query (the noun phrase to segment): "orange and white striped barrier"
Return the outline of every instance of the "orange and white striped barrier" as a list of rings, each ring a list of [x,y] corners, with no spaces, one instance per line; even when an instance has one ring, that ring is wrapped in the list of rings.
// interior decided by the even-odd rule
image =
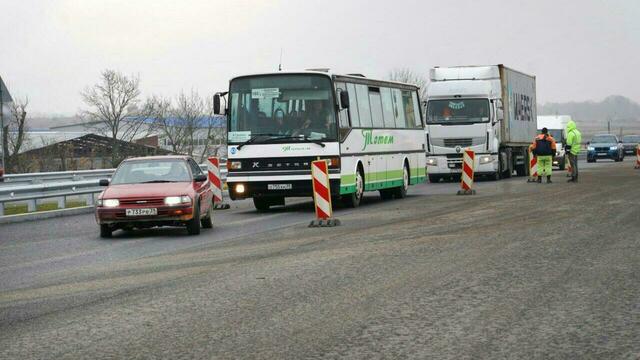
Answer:
[[[317,160],[312,162],[311,169],[313,193],[316,218],[310,223],[309,227],[321,227],[336,226],[340,224],[340,220],[332,218],[332,205],[328,165],[327,160]]]
[[[231,206],[223,201],[223,189],[221,177],[218,157],[209,157],[207,161],[208,177],[212,187],[213,197],[213,209],[218,210],[222,210],[229,209]]]
[[[636,148],[636,164],[634,168],[636,169],[640,169],[640,143]]]
[[[457,195],[474,195],[476,191],[472,189],[474,180],[474,172],[475,152],[470,149],[465,149],[463,156],[462,172],[461,179],[461,190],[458,191]]]
[[[533,182],[537,182],[538,175],[537,168],[537,158],[530,149],[529,152],[529,173],[530,175],[528,180],[526,181],[531,183]]]

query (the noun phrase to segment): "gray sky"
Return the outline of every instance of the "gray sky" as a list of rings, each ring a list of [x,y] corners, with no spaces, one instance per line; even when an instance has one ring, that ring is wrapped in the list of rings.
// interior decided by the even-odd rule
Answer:
[[[313,67],[329,67],[338,72],[359,72],[371,77],[385,77],[391,68],[406,67],[426,74],[431,66],[500,63],[537,76],[538,102],[600,100],[608,95],[619,94],[640,102],[640,1],[578,1],[463,1],[403,1],[333,1],[271,0],[267,1],[211,0],[102,0],[19,0],[0,3],[0,73],[14,96],[29,96],[31,113],[75,114],[83,105],[78,91],[97,81],[101,69],[110,68],[141,76],[143,94],[175,95],[182,89],[208,94],[226,88],[230,77],[240,74],[276,70],[282,47],[284,70],[296,70]]]

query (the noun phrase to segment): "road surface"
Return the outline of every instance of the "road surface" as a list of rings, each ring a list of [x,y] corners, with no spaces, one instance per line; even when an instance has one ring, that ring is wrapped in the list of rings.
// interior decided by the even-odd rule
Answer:
[[[584,166],[580,184],[566,184],[565,172],[556,172],[553,184],[527,184],[522,178],[476,183],[477,196],[456,196],[457,183],[416,185],[405,200],[383,201],[371,194],[360,209],[338,209],[336,215],[344,225],[334,228],[306,228],[314,210],[306,198],[267,214],[256,213],[249,202],[236,202],[230,211],[215,212],[215,228],[189,238],[182,229],[150,230],[129,234],[118,231],[113,239],[100,239],[92,216],[85,215],[0,226],[0,359],[133,358],[209,359],[246,358],[274,359],[471,358],[639,358],[640,352],[640,174],[628,160],[623,163],[600,163]]]

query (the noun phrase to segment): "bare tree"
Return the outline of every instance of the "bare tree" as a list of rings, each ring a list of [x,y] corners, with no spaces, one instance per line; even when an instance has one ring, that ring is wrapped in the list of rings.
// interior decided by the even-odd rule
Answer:
[[[148,101],[148,106],[154,119],[154,127],[168,143],[173,152],[192,156],[198,161],[203,162],[207,156],[215,154],[224,145],[225,129],[215,122],[213,115],[213,106],[211,101],[204,100],[198,93],[192,90],[188,95],[182,92],[173,101],[169,99],[160,97],[154,97]]]
[[[127,154],[120,154],[117,140],[131,141],[148,129],[145,125],[145,120],[147,116],[144,112],[145,108],[141,109],[138,108],[140,93],[138,76],[129,77],[113,70],[106,70],[101,73],[101,77],[99,82],[80,93],[88,109],[81,111],[80,115],[86,126],[92,129],[97,133],[112,138],[112,166],[116,166]]]
[[[26,125],[27,115],[27,109],[29,102],[28,97],[21,99],[17,99],[9,105],[10,114],[9,121],[5,123],[5,127],[3,130],[4,142],[3,140],[6,162],[5,167],[8,172],[22,172],[28,164],[21,164],[19,156],[20,152],[28,141],[26,134],[28,129]]]
[[[408,68],[398,68],[389,72],[388,76],[389,80],[412,84],[420,87],[420,91],[419,93],[421,102],[422,101],[426,100],[426,89],[428,82],[427,77]]]

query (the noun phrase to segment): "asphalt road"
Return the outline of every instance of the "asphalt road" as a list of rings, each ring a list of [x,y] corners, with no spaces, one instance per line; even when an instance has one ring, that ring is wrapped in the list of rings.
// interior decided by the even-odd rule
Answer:
[[[249,202],[234,202],[231,210],[216,212],[214,228],[196,237],[187,237],[182,229],[150,230],[130,234],[118,232],[112,240],[100,239],[92,216],[87,215],[0,226],[0,359],[142,358],[201,359],[220,358],[416,358],[604,358],[640,358],[640,195],[640,170],[633,170],[631,160],[620,163],[584,164],[580,184],[566,184],[564,171],[554,174],[555,184],[529,184],[520,178],[476,182],[476,196],[455,196],[456,183],[427,184],[411,188],[408,199],[384,201],[371,194],[359,210],[338,209],[336,215],[344,224],[335,228],[306,228],[314,210],[306,198],[267,214],[256,213]]]

